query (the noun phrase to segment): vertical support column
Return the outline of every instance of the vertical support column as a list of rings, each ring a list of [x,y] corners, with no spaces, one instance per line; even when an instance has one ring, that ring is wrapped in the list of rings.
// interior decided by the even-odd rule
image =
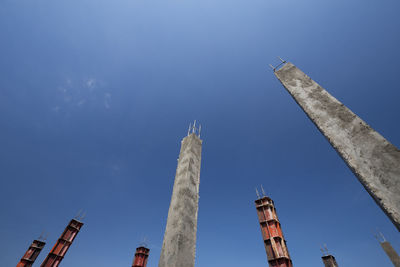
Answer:
[[[388,241],[385,241],[380,243],[381,246],[387,255],[388,256],[395,267],[400,267],[400,258],[396,251],[394,249]]]
[[[80,230],[83,225],[83,223],[75,219],[72,219],[50,252],[46,258],[41,265],[41,267],[57,267],[60,263],[64,257]]]
[[[325,267],[338,267],[338,265],[334,256],[330,255],[324,255],[323,257],[322,255],[322,260],[324,264]]]
[[[146,267],[149,255],[149,251],[151,250],[145,247],[141,246],[136,249],[135,257],[133,262],[132,267]]]
[[[256,200],[255,203],[265,247],[269,264],[270,267],[292,267],[292,263],[281,228],[276,211],[273,200],[265,196],[261,198]]]
[[[20,261],[17,265],[17,267],[28,267],[32,266],[35,261],[39,255],[46,243],[43,241],[38,240],[34,240]]]
[[[195,261],[196,240],[198,211],[200,172],[202,143],[200,137],[200,128],[197,130],[194,125],[192,129],[189,128],[188,135],[182,140],[181,147],[169,210],[159,263],[158,267],[194,267]]]
[[[389,142],[366,123],[309,77],[291,63],[286,63],[283,67],[275,72],[276,76],[294,99],[342,158],[364,187],[393,223],[400,232],[400,150]]]

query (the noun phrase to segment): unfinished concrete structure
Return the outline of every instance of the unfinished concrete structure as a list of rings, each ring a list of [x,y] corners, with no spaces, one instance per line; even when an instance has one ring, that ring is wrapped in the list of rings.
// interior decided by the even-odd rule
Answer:
[[[202,142],[200,135],[201,126],[198,130],[194,122],[194,126],[189,126],[188,135],[181,141],[181,147],[169,210],[166,228],[158,267],[194,267],[195,259],[196,240],[199,193],[200,173]]]
[[[325,244],[323,249],[321,246],[321,250],[323,254],[322,259],[323,262],[325,267],[338,267],[338,265],[334,256],[329,253],[327,248]]]
[[[376,234],[375,238],[376,237],[380,244],[383,249],[395,267],[400,267],[400,257],[391,245],[385,238],[382,233],[379,233],[381,238],[380,240]]]
[[[34,240],[20,261],[17,265],[17,267],[28,267],[32,266],[35,261],[39,255],[46,243],[44,241],[38,240]]]
[[[324,264],[325,267],[338,267],[338,265],[334,256],[332,255],[324,255],[323,257],[322,255],[322,260]]]
[[[258,198],[255,202],[256,207],[262,235],[267,256],[270,267],[292,267],[292,263],[281,228],[276,211],[273,200],[265,195],[264,191],[262,188],[263,196],[261,197],[256,189]]]
[[[135,257],[133,262],[132,267],[146,267],[149,255],[149,253],[150,249],[149,249],[144,246],[141,246],[136,249]]]
[[[381,243],[380,243],[383,249],[387,255],[388,256],[395,267],[400,267],[400,258],[396,251],[394,249],[388,241],[386,241]]]
[[[41,267],[57,267],[63,259],[69,248],[79,232],[84,223],[76,219],[72,219],[69,223],[60,237],[41,265]]]
[[[346,163],[368,192],[391,220],[400,232],[400,150],[390,143],[361,119],[309,77],[291,63],[283,62],[284,64],[282,68],[278,70],[274,69],[275,75],[290,94],[320,131],[327,139]]]

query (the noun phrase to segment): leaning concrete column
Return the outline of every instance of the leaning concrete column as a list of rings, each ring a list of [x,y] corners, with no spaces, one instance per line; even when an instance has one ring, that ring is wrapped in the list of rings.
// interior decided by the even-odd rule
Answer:
[[[294,99],[335,149],[368,192],[391,220],[400,232],[400,151],[366,123],[309,77],[291,63],[286,63],[283,67],[275,72],[276,76]]]
[[[394,249],[389,242],[385,241],[385,242],[380,243],[385,252],[392,262],[395,267],[400,267],[400,258],[396,251]]]

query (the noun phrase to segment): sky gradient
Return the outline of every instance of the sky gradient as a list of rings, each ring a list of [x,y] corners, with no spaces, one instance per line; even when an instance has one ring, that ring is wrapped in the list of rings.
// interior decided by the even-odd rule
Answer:
[[[158,263],[181,140],[185,136],[189,123],[196,119],[202,124],[203,151],[201,173],[196,267],[264,267],[267,262],[254,204],[256,196],[254,188],[262,184],[275,203],[294,266],[323,267],[319,246],[325,242],[341,267],[388,267],[392,266],[372,234],[378,228],[400,252],[399,233],[366,192],[345,164],[276,79],[268,64],[278,64],[277,55],[293,63],[321,85],[395,145],[400,146],[399,104],[400,18],[398,14],[400,2],[393,0],[200,0],[36,0],[1,0],[0,5],[0,182],[0,206],[2,213],[0,224],[0,266],[15,266],[31,242],[43,231],[48,232],[48,243],[34,266],[39,266],[69,221],[81,208],[87,212],[85,224],[61,265],[65,267],[116,267],[131,266],[135,249],[146,236],[151,250],[148,267],[156,267]]]

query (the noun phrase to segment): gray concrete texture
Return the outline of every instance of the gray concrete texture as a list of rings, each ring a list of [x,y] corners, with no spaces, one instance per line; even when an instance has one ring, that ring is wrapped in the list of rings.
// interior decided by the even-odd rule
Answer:
[[[283,67],[275,72],[276,76],[294,99],[326,138],[346,163],[361,183],[377,203],[391,220],[400,232],[400,150],[393,145],[345,106],[299,69],[291,63],[286,63]]]
[[[159,264],[158,267],[194,267],[195,261],[196,239],[198,210],[199,192],[202,140],[196,134],[192,133],[182,140],[181,147],[170,206],[169,209],[167,222]]]
[[[385,252],[388,256],[392,262],[395,267],[400,267],[400,258],[396,251],[394,249],[388,241],[380,243]]]

